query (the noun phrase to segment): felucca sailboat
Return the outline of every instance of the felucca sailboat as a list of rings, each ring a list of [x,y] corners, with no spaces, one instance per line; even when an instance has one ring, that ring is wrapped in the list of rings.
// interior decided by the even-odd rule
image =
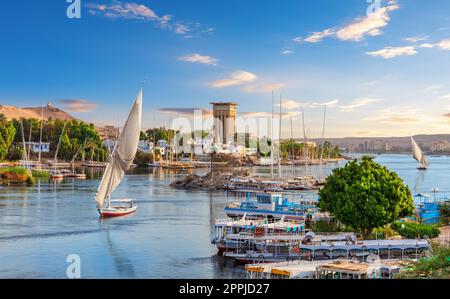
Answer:
[[[425,170],[428,168],[429,164],[429,163],[425,155],[416,142],[412,136],[411,138],[413,154],[413,158],[419,162],[419,167],[416,168],[420,170]]]
[[[137,208],[133,199],[123,199],[111,200],[111,194],[121,182],[127,169],[129,169],[135,157],[137,151],[141,128],[142,100],[142,88],[138,94],[129,114],[126,122],[119,136],[111,156],[111,158],[106,168],[96,194],[95,199],[98,205],[98,211],[102,217],[110,217],[126,215],[135,212]]]

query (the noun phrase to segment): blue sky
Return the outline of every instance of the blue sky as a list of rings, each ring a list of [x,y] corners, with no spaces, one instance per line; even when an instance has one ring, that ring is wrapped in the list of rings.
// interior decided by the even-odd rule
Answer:
[[[328,1],[285,0],[281,1],[257,0],[146,0],[120,1],[82,0],[82,14],[80,19],[69,19],[66,15],[67,2],[63,0],[43,1],[3,1],[0,13],[0,105],[40,106],[50,101],[56,105],[69,110],[77,117],[90,122],[119,125],[123,121],[142,80],[147,81],[144,93],[144,127],[169,123],[170,119],[184,114],[183,108],[209,108],[209,101],[237,101],[242,115],[264,115],[271,110],[271,90],[275,89],[276,97],[281,93],[284,101],[283,111],[292,113],[294,126],[300,127],[299,109],[304,106],[308,133],[311,137],[320,137],[323,109],[323,104],[327,103],[327,136],[400,136],[423,133],[450,133],[450,47],[450,2],[446,0],[422,1],[418,0],[382,0],[380,10],[366,12],[371,4],[364,0]],[[290,134],[286,118],[283,134]],[[298,138],[302,130],[294,130]]]

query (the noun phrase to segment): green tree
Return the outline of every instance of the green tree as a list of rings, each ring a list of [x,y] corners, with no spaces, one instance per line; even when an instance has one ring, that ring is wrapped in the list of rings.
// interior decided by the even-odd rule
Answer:
[[[147,134],[145,133],[147,132],[141,131],[140,134],[140,140],[147,140],[148,138]]]
[[[4,160],[7,156],[11,145],[13,141],[16,134],[16,130],[12,123],[6,120],[6,118],[2,115],[0,115],[0,161]]]
[[[368,157],[364,157],[361,161],[353,161],[346,164],[345,167],[335,169],[331,175],[327,177],[325,187],[319,191],[319,201],[318,205],[321,210],[330,212],[343,224],[361,232],[364,237],[368,237],[374,228],[382,227],[387,224],[392,223],[398,219],[412,214],[414,210],[412,195],[409,189],[398,176],[395,172],[390,171],[385,167],[378,164]]]

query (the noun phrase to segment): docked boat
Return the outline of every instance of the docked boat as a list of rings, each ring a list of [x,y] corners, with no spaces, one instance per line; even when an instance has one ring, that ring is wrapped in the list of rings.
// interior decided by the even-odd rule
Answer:
[[[127,199],[111,200],[111,194],[121,182],[125,174],[125,171],[129,169],[132,164],[135,157],[138,146],[141,128],[142,100],[142,90],[140,90],[117,141],[111,156],[110,162],[107,165],[95,197],[98,207],[99,212],[101,217],[110,217],[127,215],[136,211],[137,207],[132,199]]]
[[[400,260],[396,259],[387,261],[372,256],[368,256],[365,260],[349,259],[341,259],[333,261],[302,261],[286,262],[249,264],[245,266],[246,276],[249,279],[392,279],[404,268],[412,265],[415,260]]]
[[[316,208],[315,202],[309,200],[305,201],[301,200],[297,202],[290,201],[284,197],[282,193],[274,192],[254,192],[254,197],[250,197],[252,193],[248,192],[246,201],[228,203],[225,209],[226,216],[233,218],[247,216],[247,218],[267,218],[282,219],[280,218],[299,220],[305,220],[308,215],[315,212]]]
[[[223,219],[219,219],[215,221],[211,243],[216,245],[218,250],[218,254],[221,255],[225,252],[238,250],[242,247],[249,248],[251,243],[254,242],[255,238],[272,238],[276,236],[281,236],[290,237],[299,236],[303,239],[304,235],[305,225],[304,221],[291,221],[283,219],[276,221],[265,219],[246,219],[245,215],[242,219],[235,220]]]
[[[342,241],[336,242],[317,242],[313,243],[292,245],[290,252],[272,252],[256,250],[253,249],[224,253],[224,256],[235,259],[239,263],[270,262],[290,261],[299,260],[328,260],[342,258],[359,258],[366,257],[371,254],[376,254],[380,259],[405,258],[413,258],[417,259],[423,256],[426,251],[430,248],[430,244],[428,240],[405,239],[403,240],[366,240],[355,242]]]

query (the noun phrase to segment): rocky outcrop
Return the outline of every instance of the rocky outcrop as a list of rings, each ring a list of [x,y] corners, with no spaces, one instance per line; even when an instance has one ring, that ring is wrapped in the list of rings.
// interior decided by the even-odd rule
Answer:
[[[212,177],[211,172],[204,176],[193,175],[189,175],[182,179],[173,182],[169,185],[173,188],[179,189],[194,190],[225,190],[225,184],[230,183],[232,177],[248,177],[250,174],[248,170],[238,170],[230,174],[225,174],[217,172]]]

